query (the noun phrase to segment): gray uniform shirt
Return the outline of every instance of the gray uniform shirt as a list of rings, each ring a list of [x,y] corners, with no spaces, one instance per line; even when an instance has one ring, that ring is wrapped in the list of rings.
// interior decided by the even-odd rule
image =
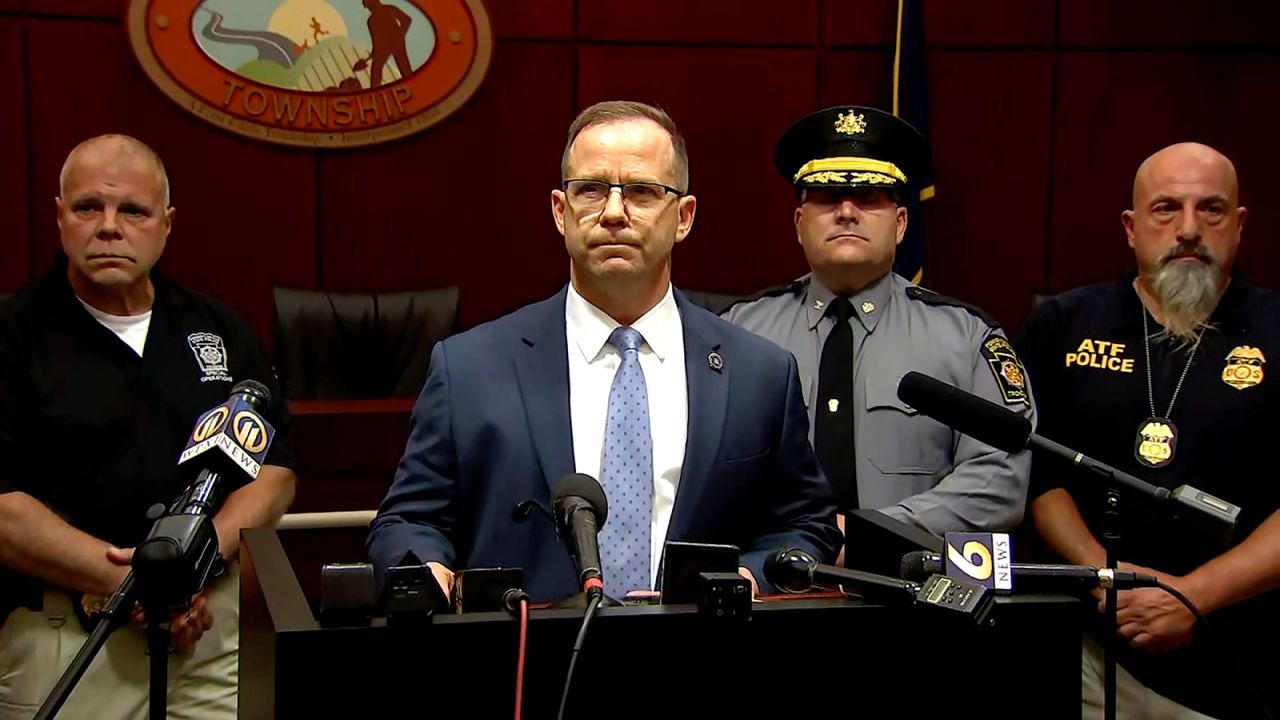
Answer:
[[[972,310],[916,286],[890,272],[850,298],[853,308],[856,462],[859,503],[940,536],[949,531],[1000,531],[1012,529],[1022,519],[1028,487],[1030,452],[1011,455],[956,432],[907,406],[897,398],[898,382],[906,372],[915,370],[1001,405],[1034,421],[1035,410],[1025,372],[1000,328]],[[813,439],[813,416],[824,409],[816,393],[821,349],[835,322],[825,311],[834,294],[810,275],[791,284],[729,308],[723,317],[777,343],[796,356]]]

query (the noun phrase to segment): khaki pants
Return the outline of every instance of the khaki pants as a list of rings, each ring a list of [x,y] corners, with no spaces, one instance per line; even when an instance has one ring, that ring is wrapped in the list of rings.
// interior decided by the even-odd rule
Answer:
[[[1214,720],[1211,717],[1190,709],[1159,694],[1142,684],[1121,666],[1116,666],[1116,720]],[[1105,671],[1102,645],[1086,633],[1083,644],[1082,681],[1082,720],[1101,720],[1104,716]]]
[[[0,720],[28,720],[40,707],[88,636],[74,615],[70,594],[48,590],[42,613],[20,608],[14,611],[0,630]],[[229,574],[217,580],[207,593],[214,626],[190,649],[169,657],[168,717],[180,719],[235,718],[237,709],[239,581],[238,566],[231,564]],[[148,718],[150,660],[144,633],[128,625],[111,633],[57,715],[60,720],[85,718],[108,720]]]

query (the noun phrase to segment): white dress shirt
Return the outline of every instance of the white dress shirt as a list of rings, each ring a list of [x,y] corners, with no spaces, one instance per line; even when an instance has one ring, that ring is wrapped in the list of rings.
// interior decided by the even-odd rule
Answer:
[[[638,352],[647,390],[652,447],[654,489],[651,533],[651,582],[656,585],[657,574],[679,482],[685,453],[688,417],[688,402],[682,322],[669,284],[666,293],[660,302],[631,325],[644,339]],[[566,331],[568,355],[571,421],[576,471],[598,479],[601,469],[608,401],[613,381],[622,357],[608,341],[618,322],[583,298],[570,283],[566,303]]]

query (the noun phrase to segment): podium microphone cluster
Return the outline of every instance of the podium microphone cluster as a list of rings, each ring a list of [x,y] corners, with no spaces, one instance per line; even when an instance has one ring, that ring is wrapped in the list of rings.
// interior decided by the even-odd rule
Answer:
[[[865,600],[876,602],[906,604],[946,611],[947,615],[966,619],[978,625],[986,624],[994,602],[993,597],[985,587],[933,573],[921,583],[819,563],[813,555],[797,547],[778,551],[767,558],[764,569],[765,578],[781,590],[790,593],[807,592],[815,586],[838,589],[847,593],[846,588],[856,589]]]

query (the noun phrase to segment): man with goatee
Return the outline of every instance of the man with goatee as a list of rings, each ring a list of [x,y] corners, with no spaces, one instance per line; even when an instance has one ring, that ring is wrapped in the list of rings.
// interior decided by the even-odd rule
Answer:
[[[1157,588],[1119,592],[1115,629],[1099,626],[1086,641],[1082,674],[1085,718],[1103,714],[1102,640],[1113,631],[1119,665],[1117,688],[1118,718],[1161,718],[1261,716],[1250,685],[1277,711],[1275,646],[1280,634],[1276,611],[1280,606],[1280,485],[1274,452],[1280,445],[1280,370],[1269,372],[1267,360],[1280,358],[1280,295],[1249,285],[1234,268],[1246,216],[1233,163],[1219,152],[1202,144],[1186,143],[1166,147],[1145,160],[1135,174],[1132,209],[1122,212],[1122,222],[1137,263],[1137,273],[1123,280],[1076,289],[1042,303],[1028,320],[1016,347],[1028,368],[1040,413],[1039,433],[1162,487],[1192,486],[1242,507],[1235,535],[1227,545],[1216,542],[1131,492],[1122,492],[1115,507],[1112,546],[1121,567],[1150,573],[1182,593],[1208,618],[1211,635],[1175,597]],[[1048,548],[1064,562],[1101,566],[1107,561],[1102,527],[1108,497],[1104,482],[1039,453],[1033,458],[1030,520]]]

